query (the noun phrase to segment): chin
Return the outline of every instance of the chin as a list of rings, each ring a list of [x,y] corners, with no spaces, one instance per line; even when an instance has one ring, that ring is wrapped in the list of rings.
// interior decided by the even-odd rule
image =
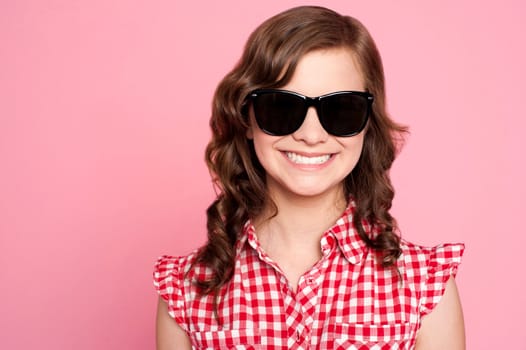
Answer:
[[[300,187],[296,186],[288,189],[288,192],[293,195],[298,197],[311,198],[317,198],[325,196],[333,196],[337,194],[337,193],[341,193],[340,187],[336,186],[325,187],[315,186],[310,186]]]

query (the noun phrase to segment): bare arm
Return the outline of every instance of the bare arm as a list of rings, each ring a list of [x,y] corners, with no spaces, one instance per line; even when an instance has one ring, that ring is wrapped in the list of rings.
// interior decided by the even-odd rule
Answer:
[[[174,320],[168,313],[168,308],[166,303],[160,296],[159,298],[156,323],[156,350],[190,350],[192,349],[190,341],[186,333]]]
[[[444,294],[439,302],[430,314],[426,315],[422,320],[422,324],[417,336],[416,350],[439,350],[443,349],[454,350],[465,350],[465,340],[463,314],[457,289],[454,278],[450,278],[446,286]]]

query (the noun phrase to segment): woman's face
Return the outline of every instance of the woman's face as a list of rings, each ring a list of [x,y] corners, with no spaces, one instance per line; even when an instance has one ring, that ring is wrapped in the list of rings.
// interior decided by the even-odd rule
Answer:
[[[246,136],[253,139],[256,155],[266,172],[267,188],[272,198],[304,198],[316,196],[343,196],[343,181],[358,162],[363,147],[364,131],[352,137],[338,137],[328,134],[320,123],[315,109],[310,107],[304,121],[300,128],[291,134],[283,136],[272,136],[265,133],[258,128],[251,110],[251,125]],[[308,52],[299,62],[292,78],[282,89],[296,92],[306,96],[315,97],[333,92],[346,90],[365,91],[362,74],[348,49],[330,49]]]

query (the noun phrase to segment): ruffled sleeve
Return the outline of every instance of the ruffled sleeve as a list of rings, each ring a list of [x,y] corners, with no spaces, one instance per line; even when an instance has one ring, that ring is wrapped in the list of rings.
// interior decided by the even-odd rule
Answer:
[[[445,244],[430,248],[429,254],[427,260],[427,273],[422,287],[421,294],[420,312],[422,316],[426,315],[431,312],[441,299],[446,287],[448,280],[456,275],[464,250],[464,244],[459,243],[457,244]]]
[[[182,269],[180,265],[180,259],[172,256],[162,255],[156,262],[153,275],[154,285],[160,297],[162,297],[167,303],[169,315],[185,330],[187,330],[187,326],[184,308],[183,285],[183,276]]]

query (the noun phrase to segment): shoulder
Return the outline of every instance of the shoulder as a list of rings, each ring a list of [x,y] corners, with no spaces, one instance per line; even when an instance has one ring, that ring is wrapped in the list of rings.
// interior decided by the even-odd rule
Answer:
[[[153,274],[153,283],[156,290],[160,297],[166,302],[168,313],[183,329],[187,330],[187,324],[185,308],[186,299],[193,284],[191,283],[192,277],[190,276],[196,261],[198,250],[194,250],[189,254],[182,256],[177,256],[163,255],[159,257],[155,263]]]
[[[404,268],[418,268],[448,267],[458,266],[461,262],[465,247],[463,243],[445,243],[431,247],[427,246],[418,245],[402,239],[400,247],[402,251],[399,261]]]
[[[167,278],[174,278],[182,274],[185,275],[194,263],[197,257],[198,250],[195,250],[190,253],[186,255],[182,256],[178,256],[164,255],[158,257],[154,267],[154,282],[160,282]]]
[[[154,285],[161,297],[166,300],[170,294],[175,294],[183,289],[186,281],[192,278],[192,272],[197,268],[195,268],[199,250],[197,249],[186,255],[180,256],[163,255],[157,258],[154,266],[153,277]]]
[[[421,316],[428,314],[432,311],[439,302],[444,294],[448,281],[456,276],[459,266],[461,262],[465,247],[463,243],[446,243],[430,247],[422,246],[404,240],[401,242],[402,254],[399,259],[398,266],[399,270],[404,276],[405,281],[409,282],[418,292],[419,298],[420,312]]]
[[[206,280],[212,277],[212,271],[210,267],[201,262],[199,258],[200,248],[194,250],[187,255],[179,256],[163,255],[159,257],[155,263],[153,275],[154,285],[161,296],[163,296],[164,292],[174,294],[178,289],[182,293],[185,291],[190,292],[192,295],[197,293],[195,284],[191,281],[202,280]]]

